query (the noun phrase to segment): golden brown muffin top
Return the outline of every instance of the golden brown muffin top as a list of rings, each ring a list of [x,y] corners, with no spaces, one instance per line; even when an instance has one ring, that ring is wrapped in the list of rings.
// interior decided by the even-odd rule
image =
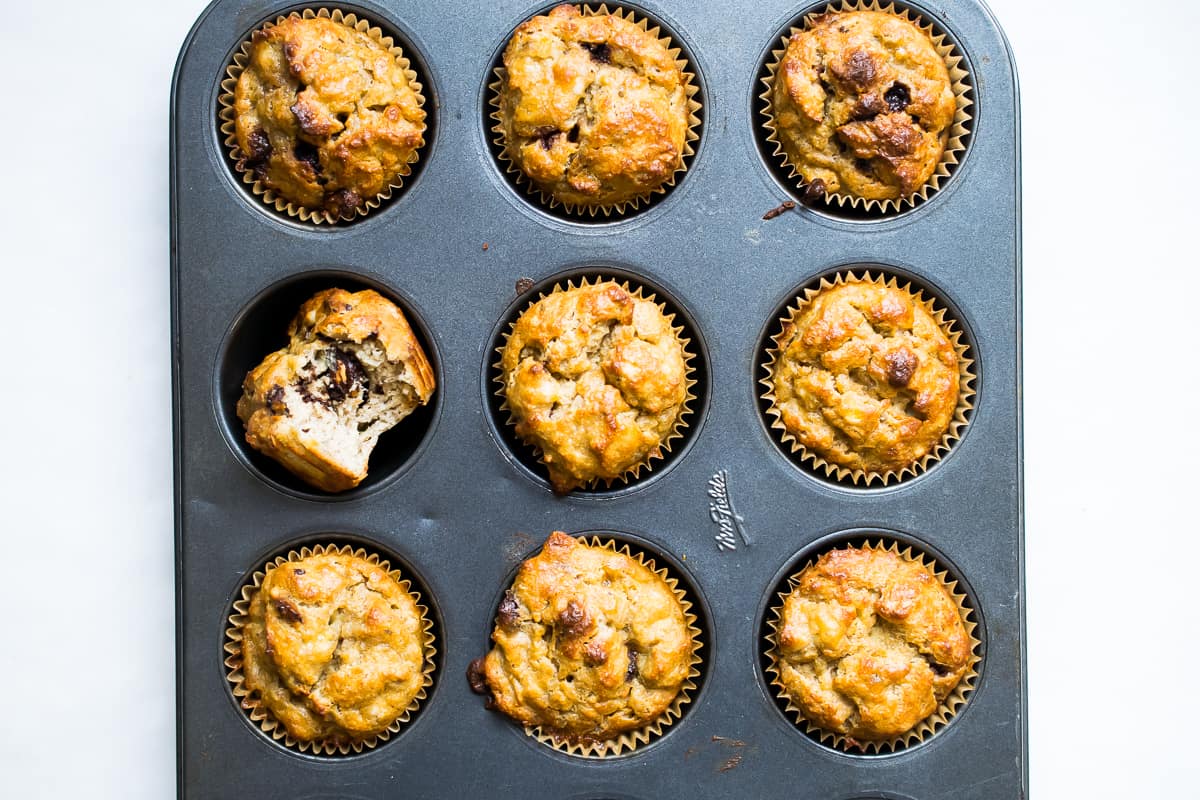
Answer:
[[[871,199],[910,197],[931,178],[942,156],[957,107],[946,63],[922,29],[904,19],[885,12],[857,11],[823,14],[804,29],[792,35],[777,70],[772,95],[776,133],[789,161],[809,184],[820,179],[826,191]]]
[[[430,365],[405,316],[396,304],[371,288],[352,293],[336,287],[316,293],[303,304],[289,325],[288,335],[305,341],[322,339],[360,343],[375,338],[381,344],[386,360],[401,361],[412,365],[412,382],[422,400],[427,400],[434,388],[434,379]]]
[[[797,585],[784,599],[775,655],[780,681],[788,695],[816,727],[859,740],[884,740],[902,735],[934,712],[967,673],[971,660],[971,642],[957,604],[943,584],[924,566],[885,550],[849,547],[828,552],[800,574]]]
[[[566,493],[597,478],[614,479],[660,453],[660,448],[673,431],[688,393],[683,347],[662,311],[653,302],[635,297],[613,281],[553,292],[532,305],[516,322],[500,357],[505,394],[518,436],[540,450],[555,492]]]
[[[303,304],[288,327],[289,345],[270,354],[246,376],[236,412],[245,425],[247,443],[276,460],[311,485],[333,493],[357,486],[367,475],[367,459],[379,436],[421,405],[428,402],[437,386],[430,363],[400,308],[370,288],[354,293],[335,288],[318,292]],[[349,447],[328,424],[336,421],[354,441]]]
[[[235,92],[236,138],[243,157],[240,165],[292,203],[314,211],[324,209],[334,218],[349,218],[407,173],[423,140],[425,115],[416,92],[394,54],[371,36],[324,17],[304,19],[294,15],[253,35],[249,60],[238,79]]]
[[[541,726],[544,732],[558,739],[579,742],[607,740],[652,722],[669,708],[688,677],[694,645],[680,600],[664,579],[636,559],[603,546],[589,546],[561,532],[553,532],[538,555],[524,562],[500,605],[493,635],[494,646],[483,661],[486,684],[498,709],[527,726]]]
[[[346,742],[365,739],[382,732],[409,708],[424,684],[425,636],[421,614],[414,599],[384,568],[360,557],[329,551],[269,569],[251,600],[243,640],[244,684],[297,741]]]
[[[777,339],[779,350],[771,369],[775,408],[785,429],[804,447],[828,461],[846,468],[881,473],[912,467],[938,444],[953,420],[959,397],[960,367],[956,350],[930,313],[908,291],[865,280],[853,280],[821,290],[785,326]]]
[[[683,74],[662,42],[639,26],[616,15],[584,16],[574,6],[560,5],[547,15],[534,17],[518,27],[504,53],[506,79],[501,90],[501,113],[507,157],[541,190],[564,203],[588,207],[616,205],[650,193],[665,184],[681,166],[690,115]]]

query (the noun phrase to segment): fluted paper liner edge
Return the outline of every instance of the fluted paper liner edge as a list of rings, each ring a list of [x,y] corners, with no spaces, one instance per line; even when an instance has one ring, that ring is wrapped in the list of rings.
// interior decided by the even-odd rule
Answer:
[[[680,47],[675,44],[670,35],[661,32],[661,26],[650,27],[650,20],[641,18],[635,11],[616,4],[603,3],[599,5],[585,4],[574,4],[583,16],[616,16],[633,23],[657,39],[667,50],[682,75],[689,118],[679,164],[666,181],[646,193],[612,204],[577,204],[561,201],[529,179],[521,168],[508,155],[502,112],[502,95],[507,73],[503,63],[503,52],[500,65],[493,70],[494,79],[488,84],[488,104],[492,111],[488,117],[495,122],[491,128],[492,142],[497,147],[497,157],[506,174],[527,194],[551,210],[563,209],[569,215],[620,217],[636,211],[656,195],[664,194],[672,188],[689,168],[689,163],[695,152],[694,144],[699,138],[700,119],[697,113],[703,107],[695,97],[699,90],[692,66]]]
[[[237,144],[235,94],[237,82],[249,60],[253,40],[253,36],[243,41],[225,70],[226,77],[220,82],[219,109],[220,131],[225,149],[234,171],[250,189],[252,194],[275,211],[314,225],[331,225],[344,224],[371,213],[400,190],[426,144],[424,132],[409,161],[402,166],[384,190],[357,207],[352,218],[337,216],[324,209],[310,209],[289,200],[255,177],[252,170],[243,167],[245,156]],[[423,87],[401,47],[379,27],[351,12],[322,7],[315,9],[309,8],[284,14],[256,28],[254,32],[265,30],[291,17],[307,19],[326,18],[366,34],[390,51],[403,71],[421,109],[425,106]]]
[[[658,568],[653,557],[642,550],[638,545],[597,535],[575,537],[591,547],[602,547],[634,559],[647,569],[661,578],[680,603],[692,645],[688,673],[671,703],[658,717],[641,727],[608,740],[572,740],[556,736],[541,726],[522,725],[525,734],[542,744],[568,755],[590,759],[605,759],[627,754],[659,737],[682,716],[684,706],[692,701],[692,695],[697,689],[696,679],[700,674],[699,666],[702,660],[698,653],[703,646],[703,640],[697,617],[692,611],[693,603],[668,567]]]
[[[765,89],[758,95],[763,104],[759,111],[767,142],[774,146],[771,157],[787,171],[789,179],[795,181],[795,189],[803,190],[809,187],[797,165],[792,164],[779,138],[774,116],[773,93],[776,72],[785,53],[791,36],[801,31],[822,14],[867,11],[887,13],[914,24],[926,35],[946,64],[956,105],[941,157],[933,173],[919,189],[910,195],[886,199],[864,198],[847,193],[825,192],[822,201],[827,205],[847,206],[878,215],[894,214],[930,199],[951,175],[951,168],[957,166],[964,151],[973,119],[968,109],[974,103],[969,95],[972,90],[967,70],[963,68],[964,57],[948,36],[935,30],[932,23],[907,8],[897,9],[893,2],[882,4],[877,0],[844,0],[821,7],[806,14],[800,24],[791,26],[778,42],[779,47],[771,51],[766,67],[768,74],[762,80]]]
[[[227,622],[225,652],[226,677],[240,706],[265,735],[288,748],[313,755],[343,756],[371,749],[399,733],[427,696],[436,666],[436,642],[428,607],[421,603],[421,596],[407,579],[385,559],[361,547],[319,544],[311,547],[305,546],[276,557],[254,572],[249,582],[242,586]],[[243,663],[243,629],[249,618],[249,607],[253,594],[258,591],[268,572],[280,566],[310,557],[310,556],[334,553],[361,558],[384,569],[414,601],[419,615],[423,641],[422,683],[411,703],[384,731],[364,739],[338,742],[327,740],[302,741],[293,738],[265,706],[244,686]]]
[[[802,294],[794,299],[783,316],[776,321],[777,332],[771,336],[772,345],[765,352],[767,360],[760,365],[767,375],[758,381],[764,388],[761,398],[768,404],[766,412],[771,418],[770,428],[779,434],[781,443],[790,447],[791,453],[813,469],[840,483],[849,481],[853,485],[879,483],[885,486],[922,474],[944,457],[961,437],[974,406],[975,387],[974,360],[967,357],[968,346],[958,320],[947,316],[947,309],[935,307],[936,297],[925,298],[924,293],[896,276],[868,268],[860,270],[849,269],[836,273],[833,278],[822,277],[818,286],[805,288]],[[928,313],[948,339],[956,354],[959,367],[959,392],[955,411],[939,442],[918,460],[902,469],[879,472],[845,467],[827,460],[805,446],[786,427],[776,403],[774,379],[774,367],[786,346],[785,338],[790,328],[814,297],[825,290],[852,282],[866,282],[907,292]]]
[[[777,696],[785,705],[786,712],[795,718],[795,724],[823,744],[845,752],[878,753],[892,752],[921,743],[949,723],[959,712],[975,688],[981,658],[978,652],[982,643],[975,635],[977,624],[973,607],[968,604],[966,593],[958,591],[957,581],[951,578],[947,569],[938,570],[936,561],[912,545],[905,544],[903,551],[898,542],[887,537],[868,535],[863,546],[874,550],[891,552],[905,561],[919,564],[940,582],[956,605],[970,643],[970,659],[966,673],[932,713],[908,731],[890,739],[860,741],[820,727],[810,721],[786,691],[777,662],[778,634],[782,618],[783,605],[788,595],[798,584],[802,573],[814,565],[820,556],[833,551],[854,547],[851,543],[842,542],[812,555],[803,566],[787,577],[787,590],[777,593],[777,603],[768,610],[767,656],[769,661],[766,671],[771,676],[770,683]]]
[[[625,469],[619,476],[594,478],[571,490],[593,489],[602,482],[607,490],[617,483],[628,484],[639,479],[642,470],[653,471],[653,463],[671,452],[676,440],[681,438],[691,422],[692,404],[696,399],[693,389],[696,385],[694,361],[696,355],[690,350],[691,339],[685,336],[685,326],[674,324],[675,315],[666,311],[665,303],[658,302],[655,293],[646,294],[646,288],[640,285],[631,286],[629,279],[618,281],[599,270],[595,273],[578,277],[578,287],[574,277],[555,283],[549,291],[539,292],[538,298],[529,302],[508,326],[508,330],[502,334],[502,342],[496,349],[497,361],[492,364],[497,374],[493,381],[499,385],[494,395],[500,398],[500,411],[507,416],[507,425],[516,428],[517,422],[507,402],[507,390],[502,358],[517,321],[534,306],[550,294],[611,282],[618,285],[636,299],[653,303],[665,319],[681,349],[685,373],[685,394],[671,430],[664,436],[657,449],[649,453],[647,458]],[[520,442],[531,449],[542,467],[547,467],[541,447],[518,436]]]

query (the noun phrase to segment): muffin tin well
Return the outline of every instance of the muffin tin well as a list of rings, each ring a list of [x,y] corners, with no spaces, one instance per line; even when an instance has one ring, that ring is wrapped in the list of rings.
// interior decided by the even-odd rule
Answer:
[[[669,440],[660,457],[655,458],[634,477],[609,482],[599,481],[574,491],[574,495],[581,497],[605,498],[632,492],[663,475],[686,454],[702,427],[709,397],[709,371],[707,346],[692,317],[670,292],[629,268],[615,265],[594,265],[566,269],[535,283],[521,284],[521,292],[505,311],[491,336],[483,376],[483,393],[489,427],[497,443],[518,470],[544,487],[550,486],[546,470],[534,449],[517,437],[501,396],[499,356],[512,325],[531,304],[557,287],[578,286],[582,281],[611,280],[654,299],[655,303],[661,305],[687,344],[689,374],[693,382],[690,392],[691,398],[680,418],[679,436]]]
[[[695,122],[689,129],[682,160],[683,168],[660,190],[652,192],[648,197],[607,210],[570,209],[556,202],[550,202],[525,179],[504,154],[502,133],[497,130],[500,77],[503,73],[504,51],[518,26],[534,16],[547,13],[560,3],[552,2],[525,10],[498,41],[481,90],[482,132],[497,173],[513,192],[515,198],[536,215],[588,227],[605,226],[640,217],[668,199],[684,180],[700,151],[705,132],[707,94],[703,73],[688,42],[675,25],[640,4],[627,2],[590,3],[577,5],[586,12],[615,13],[651,31],[657,29],[659,39],[669,39],[671,49],[678,50],[677,61],[682,62],[681,69],[693,90],[688,96]]]
[[[243,424],[237,415],[237,404],[243,393],[242,382],[246,375],[270,353],[286,345],[288,326],[301,305],[317,292],[336,287],[352,292],[374,288],[402,310],[427,357],[439,386],[443,375],[438,354],[427,326],[412,304],[388,286],[363,274],[336,269],[315,269],[286,278],[260,292],[236,318],[221,347],[215,380],[214,402],[221,426],[231,450],[251,473],[282,492],[314,501],[353,500],[386,486],[415,461],[435,427],[440,405],[440,395],[436,390],[428,403],[416,409],[398,425],[382,435],[371,455],[369,474],[358,487],[344,492],[328,493],[310,486],[274,460],[246,444]]]
[[[920,5],[893,0],[825,0],[801,7],[793,18],[781,26],[761,55],[756,80],[758,90],[752,101],[755,124],[755,140],[762,163],[783,190],[816,212],[845,221],[867,221],[888,219],[906,214],[931,201],[950,184],[969,152],[977,102],[972,67],[969,57],[950,28],[944,23],[945,14],[922,9]],[[955,67],[962,72],[957,84],[965,118],[954,126],[950,137],[955,156],[944,161],[945,175],[938,169],[938,186],[899,204],[878,205],[862,203],[839,203],[823,196],[816,200],[807,198],[802,179],[794,175],[771,135],[768,96],[774,69],[792,31],[803,29],[808,18],[826,11],[861,9],[889,11],[904,16],[946,43]]]
[[[978,398],[980,364],[971,329],[954,303],[941,292],[910,270],[880,263],[857,263],[842,265],[819,275],[794,288],[788,298],[780,304],[760,335],[757,353],[757,374],[760,391],[758,403],[766,434],[782,454],[802,473],[836,488],[860,492],[892,489],[919,478],[951,456],[956,446],[968,432]],[[781,331],[783,322],[806,292],[837,281],[840,276],[875,277],[890,282],[929,301],[934,312],[941,312],[945,330],[957,335],[952,340],[961,350],[960,360],[965,366],[965,374],[959,389],[960,407],[943,442],[933,449],[927,458],[889,479],[876,476],[861,478],[833,465],[818,465],[784,441],[771,409],[769,363],[776,345],[774,337]]]
[[[265,557],[239,581],[227,607],[223,650],[228,654],[225,660],[229,699],[256,733],[275,747],[301,758],[333,761],[350,760],[369,755],[396,742],[412,729],[436,691],[442,676],[441,614],[437,602],[419,573],[404,559],[366,538],[352,534],[331,532],[305,537],[278,549]],[[353,554],[376,559],[393,573],[398,572],[412,594],[418,598],[418,607],[428,622],[429,652],[426,668],[430,681],[396,731],[390,731],[368,746],[321,747],[293,741],[281,727],[264,724],[264,719],[269,719],[269,712],[253,712],[240,697],[241,648],[234,636],[234,620],[245,611],[244,590],[257,584],[268,565],[276,566],[278,561],[288,561],[290,556],[299,557],[320,547],[336,550],[349,549]]]
[[[505,43],[518,23],[553,6],[512,0],[463,6],[378,0],[302,5],[290,0],[216,0],[200,17],[181,49],[171,94],[171,264],[176,536],[179,789],[182,797],[524,797],[770,797],[911,800],[945,796],[1007,800],[1027,793],[1021,412],[1019,113],[1015,72],[1004,36],[981,0],[904,0],[903,5],[953,39],[969,75],[972,122],[965,152],[937,193],[900,213],[880,216],[804,204],[763,143],[760,78],[784,31],[821,5],[810,0],[733,0],[719,5],[650,0],[619,4],[667,31],[694,74],[703,119],[687,170],[668,191],[622,216],[577,218],[546,207],[507,177],[492,140],[488,88]],[[520,563],[556,529],[629,540],[682,580],[702,623],[701,676],[681,716],[650,742],[616,758],[583,758],[543,746],[469,689],[467,666],[485,651],[499,598]],[[764,639],[770,607],[788,576],[831,542],[887,536],[937,560],[965,591],[977,625],[979,673],[963,707],[925,740],[892,752],[868,755],[821,743],[782,710],[765,672]],[[804,286],[862,265],[918,287],[955,320],[974,362],[973,403],[962,437],[929,470],[885,486],[854,486],[811,471],[783,448],[761,403],[763,354],[782,314]],[[314,543],[350,543],[385,557],[416,583],[434,621],[438,660],[430,693],[396,736],[360,754],[318,757],[277,743],[255,725],[233,696],[224,661],[228,618],[243,582],[274,556]],[[229,163],[219,118],[220,83],[241,43],[262,23],[297,9],[349,10],[395,37],[421,78],[429,127],[414,172],[390,201],[352,222],[317,226],[275,211],[250,192]],[[606,276],[644,287],[686,330],[697,385],[681,438],[635,480],[555,496],[533,451],[515,438],[495,391],[496,350],[515,317],[545,290],[584,276]],[[333,286],[376,289],[401,306],[434,367],[438,386],[431,402],[381,437],[363,485],[337,496],[315,491],[246,445],[236,406],[245,373],[285,341],[287,324],[305,298]]]
[[[280,8],[278,12],[266,16],[245,32],[229,55],[216,98],[215,129],[230,177],[242,190],[247,199],[263,212],[282,221],[312,226],[325,225],[349,226],[380,213],[402,196],[419,177],[429,156],[437,134],[438,98],[423,57],[403,28],[384,12],[377,13],[352,3],[334,4],[296,4]],[[369,200],[368,207],[348,219],[328,219],[319,211],[295,207],[265,186],[259,187],[249,172],[238,167],[240,154],[234,134],[236,111],[233,105],[233,92],[242,69],[250,61],[246,48],[256,32],[290,15],[330,17],[333,11],[342,12],[332,16],[336,22],[355,20],[356,27],[382,43],[389,43],[402,52],[408,73],[420,90],[425,118],[424,141],[398,181],[399,185],[386,191],[383,196]],[[342,14],[351,15],[343,21]]]
[[[762,689],[797,733],[823,748],[854,758],[868,759],[886,757],[929,745],[960,718],[969,706],[971,697],[984,669],[987,636],[974,592],[963,576],[947,558],[915,535],[898,531],[878,529],[856,529],[834,532],[821,537],[795,554],[779,572],[760,604],[759,619],[760,670],[758,676]],[[971,635],[976,642],[972,651],[975,662],[968,676],[960,686],[961,698],[951,694],[957,702],[945,722],[937,720],[931,723],[932,730],[918,740],[877,746],[871,743],[851,744],[831,733],[816,731],[802,723],[772,681],[770,652],[774,646],[772,622],[779,618],[777,612],[782,606],[782,599],[792,588],[791,579],[826,553],[840,547],[895,547],[902,553],[910,551],[914,557],[933,569],[934,574],[944,574],[946,583],[954,585],[954,593],[961,596],[966,620],[974,626]]]
[[[668,577],[674,580],[689,604],[687,613],[695,618],[694,627],[698,630],[695,668],[699,673],[688,679],[695,688],[688,691],[688,699],[679,708],[679,716],[663,727],[660,734],[650,736],[646,742],[637,744],[635,748],[611,755],[581,755],[572,748],[555,746],[538,738],[520,725],[513,723],[506,726],[545,756],[563,763],[572,764],[582,760],[602,761],[622,760],[642,755],[658,745],[687,720],[688,713],[704,695],[715,646],[709,606],[695,579],[681,561],[643,534],[607,530],[564,531],[588,544],[611,545],[619,552],[626,552],[645,563],[653,563],[656,571],[666,571]],[[520,566],[518,560],[500,582],[490,607],[492,613],[483,621],[487,624],[477,639],[478,645],[477,656],[484,656],[492,647],[491,636],[499,607],[505,593],[512,585]],[[520,561],[537,556],[544,542],[543,535],[535,546],[522,554]]]

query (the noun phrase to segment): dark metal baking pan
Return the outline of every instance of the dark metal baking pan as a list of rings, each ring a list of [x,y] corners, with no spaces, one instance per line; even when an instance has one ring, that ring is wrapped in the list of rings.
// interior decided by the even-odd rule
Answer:
[[[231,169],[217,127],[218,84],[235,49],[260,24],[297,4],[217,0],[201,17],[182,48],[172,90],[171,189],[178,636],[179,790],[188,798],[603,797],[957,798],[1022,798],[1027,787],[1025,693],[1020,355],[1019,133],[1016,78],[1006,41],[987,9],[975,0],[905,3],[954,38],[970,70],[974,117],[967,153],[943,188],[915,209],[883,219],[848,218],[803,206],[766,222],[761,216],[791,195],[758,136],[759,71],[781,33],[815,4],[770,0],[701,4],[645,0],[627,6],[665,25],[684,47],[702,86],[703,125],[695,156],[676,187],[642,211],[614,221],[577,221],[549,213],[506,179],[491,146],[485,107],[492,66],[513,27],[548,6],[504,0],[457,9],[438,3],[340,3],[397,36],[422,73],[432,124],[418,169],[396,198],[355,224],[319,228],[281,217],[250,194]],[[465,675],[469,661],[485,652],[497,598],[513,568],[554,529],[613,532],[665,556],[699,598],[707,626],[701,686],[684,714],[663,736],[629,755],[600,761],[572,757],[543,747],[471,693]],[[983,659],[975,690],[954,720],[921,743],[886,755],[849,754],[814,741],[779,709],[763,673],[763,619],[781,578],[820,541],[876,530],[922,548],[963,580],[980,626]],[[762,343],[779,312],[801,287],[821,275],[861,264],[875,265],[928,289],[954,311],[976,358],[975,404],[966,432],[946,457],[922,475],[887,487],[858,488],[829,481],[788,457],[769,428],[758,398]],[[379,551],[419,579],[436,622],[440,666],[430,695],[401,734],[359,756],[318,758],[287,749],[258,731],[233,699],[223,662],[225,621],[242,582],[271,556],[315,541],[352,541]],[[493,351],[506,320],[541,288],[571,274],[608,272],[644,283],[663,295],[690,325],[704,378],[686,436],[666,459],[632,485],[555,497],[531,456],[511,436],[491,394]],[[384,436],[367,485],[332,499],[306,489],[245,448],[231,405],[246,363],[280,345],[289,310],[306,291],[330,285],[375,286],[400,301],[430,349],[440,384],[430,408]],[[521,277],[536,285],[518,297]]]

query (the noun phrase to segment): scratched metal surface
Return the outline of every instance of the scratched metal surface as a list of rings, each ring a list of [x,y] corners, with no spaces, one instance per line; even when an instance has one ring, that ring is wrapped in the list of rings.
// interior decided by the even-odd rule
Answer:
[[[992,798],[1024,797],[1027,784],[1023,633],[1018,117],[1015,77],[1006,43],[988,11],[974,0],[910,4],[952,34],[969,59],[976,116],[967,159],[933,200],[897,218],[870,222],[838,219],[803,208],[764,222],[761,215],[788,197],[754,136],[760,64],[779,33],[813,5],[785,0],[730,0],[705,5],[649,0],[633,6],[666,23],[699,71],[705,118],[697,154],[677,187],[644,213],[600,226],[557,219],[513,189],[494,160],[485,129],[486,85],[493,61],[517,23],[546,7],[504,0],[457,13],[435,3],[343,3],[399,34],[422,71],[433,124],[418,170],[397,200],[358,223],[330,231],[280,219],[247,193],[228,168],[215,123],[218,80],[236,45],[264,20],[294,6],[261,0],[218,0],[204,13],[182,48],[173,88],[171,201],[178,617],[179,787],[186,797],[601,797]],[[623,533],[681,571],[707,618],[703,685],[667,735],[629,756],[597,762],[562,755],[539,745],[469,692],[466,665],[484,651],[498,597],[516,566],[553,529]],[[938,556],[970,588],[985,645],[982,673],[970,701],[951,724],[920,745],[886,756],[849,755],[823,747],[798,730],[773,701],[762,673],[762,619],[777,583],[804,554],[846,531],[885,530]],[[976,407],[965,437],[942,463],[919,478],[887,489],[855,490],[831,485],[794,464],[776,446],[757,401],[761,343],[780,310],[803,284],[842,266],[875,263],[934,290],[966,328],[978,366]],[[266,739],[235,704],[222,665],[224,620],[243,578],[269,557],[299,543],[333,539],[359,541],[391,556],[421,583],[436,617],[440,664],[432,694],[404,733],[362,756],[335,759],[300,756]],[[565,274],[598,272],[633,277],[671,301],[695,338],[702,383],[687,439],[645,480],[625,489],[556,497],[498,418],[489,380],[496,335],[530,296]],[[384,437],[366,487],[336,501],[309,496],[242,446],[233,408],[242,374],[281,341],[288,316],[311,291],[333,285],[375,285],[402,301],[435,357],[439,387],[433,407]],[[519,298],[513,286],[524,276],[536,285]]]

